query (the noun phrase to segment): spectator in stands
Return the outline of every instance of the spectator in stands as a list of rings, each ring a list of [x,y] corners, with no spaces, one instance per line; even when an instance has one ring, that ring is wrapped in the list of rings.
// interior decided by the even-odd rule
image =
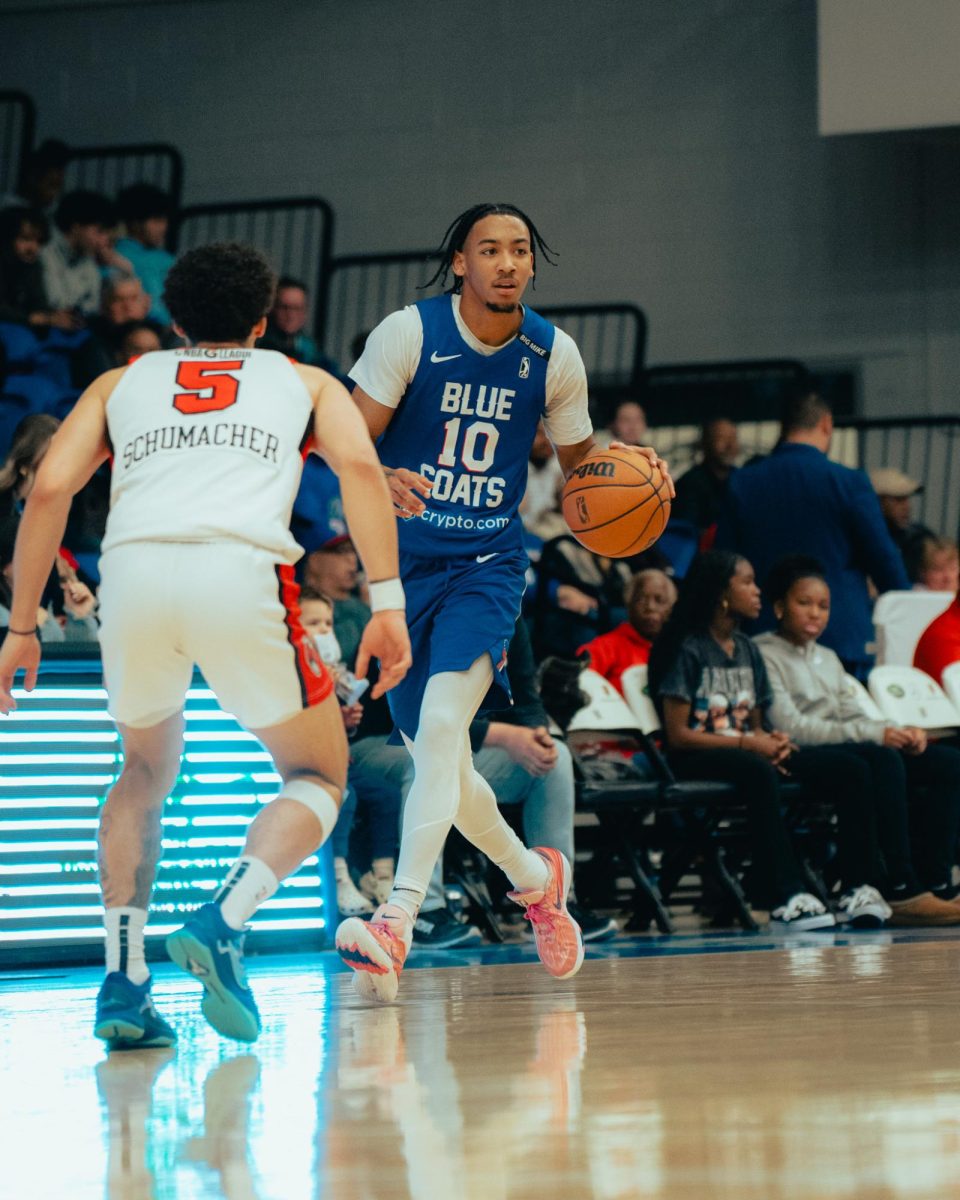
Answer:
[[[50,327],[72,330],[81,324],[75,314],[67,309],[55,310],[48,303],[40,260],[41,249],[49,237],[49,226],[46,218],[39,210],[17,207],[0,212],[0,320],[28,325],[38,331]]]
[[[568,533],[552,539],[544,545],[537,565],[536,586],[532,604],[534,646],[538,660],[548,655],[573,658],[577,647],[614,628],[626,618],[625,591],[634,571],[625,560],[602,557],[586,549]]]
[[[75,191],[64,196],[57,209],[55,228],[50,241],[41,252],[45,289],[48,301],[53,308],[73,310],[84,317],[94,314],[100,307],[102,280],[98,259],[108,253],[110,231],[116,226],[115,208],[106,197],[90,191]]]
[[[330,597],[334,604],[334,631],[345,662],[352,662],[365,627],[370,617],[370,608],[356,595],[360,581],[359,561],[349,534],[335,534],[307,556],[303,574],[303,586]]]
[[[923,536],[933,536],[933,531],[912,519],[912,498],[924,492],[923,485],[896,468],[881,468],[870,471],[871,484],[878,498],[886,525],[891,538],[903,553],[909,543]]]
[[[789,556],[776,564],[768,580],[768,594],[778,622],[777,630],[759,635],[755,640],[763,655],[772,688],[771,720],[805,750],[797,759],[792,773],[812,789],[828,790],[842,777],[845,789],[857,789],[874,812],[877,835],[885,866],[883,892],[893,910],[892,923],[901,925],[960,924],[960,904],[950,903],[958,893],[951,883],[960,826],[960,751],[929,742],[923,730],[865,717],[848,683],[841,662],[833,652],[817,643],[830,616],[830,593],[820,563],[804,556]],[[908,809],[912,808],[917,828],[916,853],[911,852]],[[847,904],[863,909],[866,902],[847,896]]]
[[[831,462],[827,456],[834,428],[831,406],[810,384],[797,386],[789,395],[784,414],[782,440],[768,458],[748,464],[730,477],[727,502],[718,529],[716,546],[738,550],[764,578],[778,559],[788,552],[804,553],[822,562],[833,599],[834,616],[822,641],[839,655],[847,670],[863,679],[872,664],[874,635],[867,575],[880,591],[909,587],[902,560],[885,527],[878,500],[865,473]],[[775,624],[771,608],[764,604],[759,625],[762,630]]]
[[[606,428],[595,432],[595,436],[598,446],[608,446],[613,441],[620,441],[628,445],[645,445],[648,433],[648,425],[645,411],[640,403],[630,397],[622,397],[616,403],[610,420]]]
[[[956,592],[960,586],[960,553],[956,542],[951,539],[938,536],[928,532],[913,539],[904,547],[903,553],[906,570],[914,590]]]
[[[127,365],[132,359],[164,348],[157,326],[152,321],[148,321],[131,321],[124,325],[118,332],[120,339],[120,346],[115,365]]]
[[[0,209],[19,206],[35,209],[48,216],[52,215],[63,191],[66,167],[69,160],[69,150],[64,142],[48,138],[27,156],[16,194],[4,196],[0,201]]]
[[[92,338],[78,352],[73,376],[80,386],[86,386],[101,373],[118,365],[127,365],[131,356],[125,353],[124,341],[129,336],[132,326],[152,330],[154,337],[146,340],[142,335],[136,340],[152,349],[160,348],[162,327],[146,320],[150,305],[150,299],[138,278],[128,274],[117,274],[108,278],[103,285],[100,312],[90,317],[87,324]]]
[[[538,426],[531,449],[527,472],[527,486],[520,508],[520,516],[526,531],[542,542],[567,530],[560,511],[559,498],[563,483],[563,473],[542,422]]]
[[[318,366],[342,379],[339,367],[320,350],[314,338],[305,331],[309,314],[309,293],[305,284],[291,276],[282,276],[278,282],[274,306],[268,317],[267,331],[258,344],[259,348],[276,350],[304,364]]]
[[[785,731],[769,729],[765,713],[773,697],[760,650],[739,630],[740,621],[757,617],[761,600],[751,563],[728,551],[708,551],[694,560],[669,620],[651,649],[649,691],[660,709],[671,764],[679,779],[724,781],[733,785],[746,810],[752,843],[753,880],[759,902],[770,909],[773,922],[797,930],[831,927],[836,921],[820,899],[804,890],[803,875],[784,824],[780,778],[797,770],[796,748]],[[834,794],[838,811],[841,872],[847,895],[865,895],[863,889],[877,869],[875,848],[864,834],[872,828],[873,814],[861,796],[843,793],[839,779]],[[853,919],[842,905],[842,919]]]
[[[944,671],[950,666],[960,661],[960,590],[945,611],[931,622],[921,636],[915,649],[913,665],[942,684]]]
[[[671,578],[662,570],[651,568],[639,572],[631,579],[626,592],[627,620],[608,633],[601,635],[577,649],[578,657],[585,653],[589,656],[590,668],[604,677],[622,693],[621,676],[631,666],[648,664],[652,642],[660,633],[676,602],[677,590]]]
[[[166,249],[166,241],[174,204],[170,195],[155,185],[140,183],[123,189],[118,196],[117,204],[126,232],[116,243],[115,251],[130,262],[133,272],[141,282],[149,298],[148,316],[163,327],[170,327],[171,317],[162,299],[166,277],[174,261],[173,255]]]
[[[737,426],[726,417],[718,416],[707,421],[702,427],[700,443],[701,461],[678,479],[671,514],[671,519],[687,521],[703,534],[714,531],[722,511],[730,478],[740,453]]]

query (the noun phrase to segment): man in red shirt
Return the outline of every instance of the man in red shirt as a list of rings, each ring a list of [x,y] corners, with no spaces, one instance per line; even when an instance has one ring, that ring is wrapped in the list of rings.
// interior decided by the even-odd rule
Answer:
[[[950,665],[960,661],[960,592],[948,608],[929,625],[920,638],[915,651],[914,666],[925,672],[939,683],[942,683],[942,673]]]
[[[646,569],[636,574],[628,584],[626,599],[628,619],[610,632],[597,637],[579,648],[576,654],[588,653],[590,660],[590,667],[610,682],[622,693],[621,676],[630,667],[647,663],[653,639],[659,634],[676,601],[677,592],[672,580],[662,570]]]

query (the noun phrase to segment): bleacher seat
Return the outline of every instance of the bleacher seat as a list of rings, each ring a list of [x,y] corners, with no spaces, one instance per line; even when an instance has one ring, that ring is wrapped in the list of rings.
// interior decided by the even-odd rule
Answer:
[[[691,522],[671,519],[656,545],[657,551],[666,557],[673,569],[674,576],[678,581],[685,577],[690,566],[699,551],[700,533]]]
[[[960,727],[960,712],[937,682],[920,670],[911,666],[885,664],[876,667],[871,671],[868,681],[869,692],[887,719],[901,726],[913,726],[932,732],[952,733]]]
[[[954,597],[953,592],[909,591],[890,591],[881,595],[875,604],[873,618],[877,639],[877,664],[911,666],[918,640],[928,625],[948,607]]]
[[[871,720],[885,720],[884,714],[876,703],[862,682],[848,673],[845,677],[845,684],[847,692],[853,696],[865,717]]]
[[[0,322],[0,341],[6,354],[8,369],[31,372],[41,346],[40,340],[32,330],[24,325],[12,322]]]
[[[57,416],[57,410],[66,399],[75,402],[77,392],[73,389],[65,388],[60,384],[40,374],[10,374],[6,380],[5,391],[23,398],[27,403],[28,411],[36,413],[41,412]]]

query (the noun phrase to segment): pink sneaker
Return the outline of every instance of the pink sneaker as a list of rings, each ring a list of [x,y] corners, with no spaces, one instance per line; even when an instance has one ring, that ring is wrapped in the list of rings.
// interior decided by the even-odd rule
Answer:
[[[510,891],[507,896],[526,909],[525,916],[531,923],[534,933],[539,957],[547,972],[559,979],[566,979],[576,974],[582,964],[584,952],[580,928],[567,910],[566,899],[571,885],[571,871],[569,862],[561,852],[552,848],[536,847],[532,850],[546,861],[550,874],[545,890]]]
[[[354,990],[364,999],[387,1003],[394,1001],[398,993],[399,978],[409,947],[412,934],[412,923],[403,911],[393,906],[381,905],[368,922],[353,916],[341,922],[336,933],[336,948],[342,960],[354,970]]]

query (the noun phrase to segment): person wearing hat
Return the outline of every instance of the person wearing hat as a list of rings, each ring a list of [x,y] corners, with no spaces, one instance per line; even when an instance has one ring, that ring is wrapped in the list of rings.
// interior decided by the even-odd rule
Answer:
[[[912,521],[911,498],[923,492],[923,485],[896,468],[885,467],[870,471],[871,483],[878,497],[885,522],[892,539],[903,553],[908,544],[917,539],[936,536],[932,530],[920,523]]]

